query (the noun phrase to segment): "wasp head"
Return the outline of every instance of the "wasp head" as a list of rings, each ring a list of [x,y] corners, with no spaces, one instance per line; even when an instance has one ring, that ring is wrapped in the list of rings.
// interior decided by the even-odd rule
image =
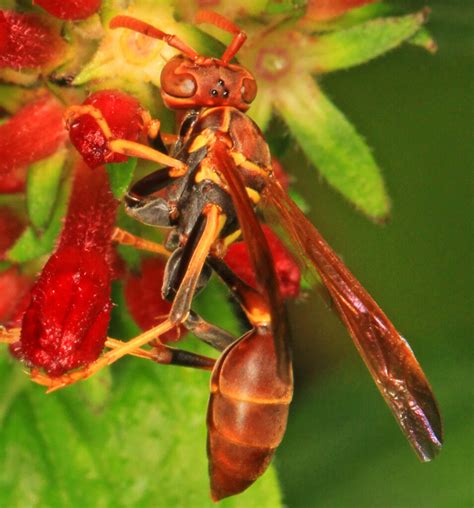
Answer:
[[[184,109],[204,107],[231,106],[246,112],[256,95],[257,89],[256,81],[250,72],[243,67],[235,64],[228,64],[218,59],[203,57],[193,60],[183,55],[177,55],[166,64],[161,74],[161,93],[166,106],[172,109]]]

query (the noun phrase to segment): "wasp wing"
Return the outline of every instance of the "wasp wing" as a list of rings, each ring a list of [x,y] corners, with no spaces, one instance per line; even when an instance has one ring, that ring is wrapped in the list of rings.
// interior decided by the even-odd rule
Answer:
[[[227,184],[237,215],[241,231],[248,248],[250,257],[257,281],[258,289],[266,301],[270,309],[272,330],[274,339],[278,365],[278,373],[281,379],[287,379],[291,370],[291,356],[288,338],[288,327],[285,307],[280,293],[273,261],[268,244],[239,173],[238,169],[233,160],[229,155],[227,146],[218,142],[213,146],[213,152],[210,156],[215,158],[214,164]]]
[[[308,269],[316,270],[331,296],[339,313],[368,368],[377,386],[406,436],[421,460],[426,461],[431,460],[442,446],[442,425],[439,410],[430,386],[408,343],[397,331],[393,325],[374,300],[351,273],[297,206],[289,197],[274,178],[269,177],[268,182],[262,194],[267,205],[275,213],[279,224],[295,244],[296,249],[302,256]]]

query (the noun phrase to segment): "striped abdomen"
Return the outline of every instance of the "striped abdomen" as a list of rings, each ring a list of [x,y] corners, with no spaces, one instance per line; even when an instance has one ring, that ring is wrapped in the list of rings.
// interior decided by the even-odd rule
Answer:
[[[214,368],[211,380],[211,394],[208,412],[208,452],[212,499],[217,500],[239,493],[247,488],[266,470],[276,449],[284,435],[293,388],[291,371],[288,377],[289,381],[284,381],[277,376],[277,364],[272,334],[252,330],[226,350],[219,359]]]

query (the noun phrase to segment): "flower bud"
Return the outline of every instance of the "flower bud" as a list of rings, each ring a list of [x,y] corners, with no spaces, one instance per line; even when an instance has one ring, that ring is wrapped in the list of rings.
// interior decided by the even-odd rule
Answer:
[[[25,69],[42,69],[51,67],[58,63],[64,52],[65,44],[59,35],[39,16],[32,14],[22,14],[5,10],[0,10],[0,68],[7,67],[17,70]]]
[[[112,305],[110,297],[111,285],[111,270],[109,265],[112,234],[118,202],[113,197],[109,187],[107,174],[104,170],[92,171],[82,163],[78,165],[64,228],[61,234],[58,248],[46,264],[31,293],[31,302],[24,316],[20,341],[11,346],[13,353],[32,367],[43,368],[50,376],[59,376],[70,370],[90,364],[100,355],[105,343]]]
[[[106,120],[115,139],[124,139],[136,141],[143,129],[143,125],[141,116],[142,108],[136,99],[122,92],[114,90],[104,90],[91,95],[83,104],[92,106],[98,109]],[[70,134],[70,139],[89,167],[95,168],[106,163],[112,163],[123,162],[127,160],[127,156],[111,152],[107,145],[107,139],[94,118],[87,113],[73,120],[69,126]]]
[[[66,138],[66,132],[62,117],[64,108],[56,99],[49,95],[43,94],[36,100],[25,106],[16,114],[0,126],[0,192],[9,193],[20,192],[24,190],[28,165],[51,155],[59,148]]]
[[[50,14],[60,19],[67,20],[78,20],[87,18],[95,13],[99,10],[101,4],[101,0],[35,0],[34,3],[40,6]]]

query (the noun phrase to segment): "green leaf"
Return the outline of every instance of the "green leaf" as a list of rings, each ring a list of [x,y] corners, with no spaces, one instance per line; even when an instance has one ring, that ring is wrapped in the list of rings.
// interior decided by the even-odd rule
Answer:
[[[424,26],[417,31],[414,36],[407,41],[412,45],[421,47],[428,51],[428,52],[433,54],[437,52],[438,47],[436,42],[428,30]]]
[[[17,86],[4,84],[0,84],[0,107],[9,113],[13,114],[17,111],[33,97],[33,91],[29,90]]]
[[[306,201],[301,194],[296,191],[292,189],[291,188],[288,192],[288,193],[291,198],[296,204],[301,211],[306,214],[310,211],[310,207]]]
[[[19,365],[14,365],[1,353],[0,358],[0,380],[5,388],[12,381],[12,389],[0,393],[0,407],[4,406],[4,421],[0,429],[0,505],[20,508],[55,506],[136,507],[151,508],[187,507],[210,508],[216,506],[210,499],[206,451],[206,409],[209,396],[209,372],[159,365],[137,358],[123,359],[113,368],[113,386],[99,406],[84,403],[84,393],[91,388],[93,379],[46,396],[42,388],[22,381],[27,379]],[[224,500],[218,505],[225,508],[240,507],[279,508],[281,501],[274,468],[270,468],[261,479],[241,495]],[[215,315],[220,314],[227,301],[214,299],[200,303]],[[199,344],[193,348],[204,354],[209,354],[209,348]],[[129,328],[126,335],[134,332]],[[122,303],[117,301],[119,311]]]
[[[371,218],[378,220],[384,220],[389,212],[389,201],[379,169],[367,145],[344,116],[328,99],[321,91],[311,77],[307,76],[299,76],[290,83],[286,89],[281,89],[275,100],[276,107],[310,161],[315,165],[326,180],[352,203]]]
[[[62,227],[62,220],[66,211],[70,188],[70,181],[68,180],[61,185],[53,213],[47,228],[42,234],[38,234],[32,226],[26,229],[6,255],[7,260],[18,263],[24,263],[35,259],[52,251],[57,237]]]
[[[16,4],[15,0],[0,0],[0,8],[3,9],[13,9],[17,6],[14,4]]]
[[[112,163],[106,164],[107,174],[108,172],[110,186],[113,194],[117,199],[121,199],[126,192],[132,180],[137,163],[137,158],[133,157],[129,157],[124,163]]]
[[[307,1],[305,0],[269,0],[264,11],[268,14],[275,15],[290,14],[294,14],[299,15],[303,14],[306,7]]]
[[[112,310],[111,322],[109,328],[109,335],[115,337],[120,337],[124,339],[129,339],[139,334],[141,330],[138,326],[129,312],[127,307],[123,289],[123,283],[114,281],[112,285],[112,300],[115,304]]]
[[[309,44],[301,58],[301,64],[306,71],[324,73],[347,68],[364,63],[379,56],[396,47],[416,34],[422,24],[426,21],[427,15],[425,10],[418,13],[401,17],[381,18],[358,25],[351,28],[330,33],[317,37]]]
[[[307,32],[323,32],[339,30],[352,27],[353,26],[372,19],[383,16],[387,16],[393,13],[393,7],[382,1],[372,3],[356,8],[351,9],[344,14],[343,15],[325,20],[316,20],[303,18],[300,23],[301,28]]]
[[[64,148],[50,157],[42,160],[31,165],[28,172],[26,195],[26,201],[29,218],[33,226],[40,230],[46,228],[49,223],[56,202],[63,168],[67,152]]]
[[[271,119],[272,115],[272,100],[270,94],[264,90],[260,90],[248,113],[252,119],[260,128],[263,132],[267,129]]]

